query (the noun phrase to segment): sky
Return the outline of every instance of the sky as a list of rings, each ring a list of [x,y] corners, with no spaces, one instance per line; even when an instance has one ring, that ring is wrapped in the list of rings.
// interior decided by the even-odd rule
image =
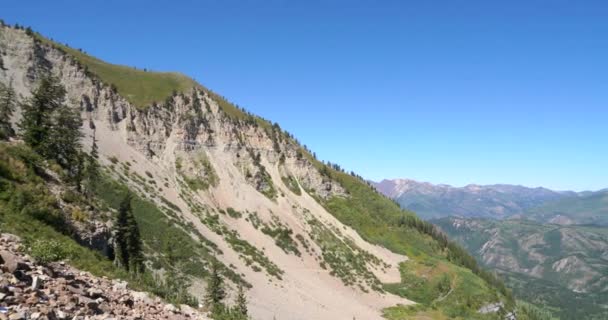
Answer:
[[[0,1],[0,17],[9,23],[30,26],[36,31],[110,62],[154,70],[183,72],[248,110],[280,124],[325,160],[329,160],[368,179],[405,178],[455,185],[505,183],[547,187],[560,190],[597,190],[608,186],[608,1],[527,0],[523,1],[389,1],[316,0],[304,1],[269,0],[161,1],[12,1]]]

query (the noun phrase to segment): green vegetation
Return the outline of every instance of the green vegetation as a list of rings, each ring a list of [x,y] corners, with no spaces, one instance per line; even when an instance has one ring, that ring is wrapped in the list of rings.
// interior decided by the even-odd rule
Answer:
[[[301,189],[297,181],[293,176],[290,175],[286,177],[281,177],[281,178],[283,182],[288,188],[290,190],[295,194],[297,195],[301,195]]]
[[[154,72],[145,70],[141,70],[131,67],[112,64],[108,63],[86,54],[81,51],[51,41],[36,33],[36,38],[43,43],[50,45],[63,52],[73,57],[89,75],[98,77],[101,81],[115,89],[124,98],[137,107],[141,108],[145,108],[155,103],[163,102],[175,92],[184,92],[195,87],[201,87],[194,80],[182,74],[173,72]]]
[[[531,303],[544,306],[545,310],[562,319],[602,319],[608,317],[608,312],[604,307],[608,294],[604,289],[608,281],[608,269],[602,256],[604,248],[608,247],[608,232],[606,228],[589,226],[561,226],[514,219],[500,221],[471,218],[441,218],[432,221],[448,234],[453,239],[463,244],[469,251],[474,253],[479,261],[488,261],[487,267],[498,270],[517,297]],[[566,269],[558,272],[554,266],[561,263],[566,263]],[[571,270],[568,266],[574,262],[576,267]],[[575,292],[571,288],[579,288],[581,292]],[[493,259],[499,255],[502,259]]]
[[[210,187],[214,187],[218,185],[219,179],[216,172],[204,153],[199,153],[195,155],[192,153],[191,158],[192,163],[187,166],[183,163],[183,159],[177,156],[175,165],[178,173],[189,187],[192,191],[202,190],[206,190]]]
[[[555,320],[555,318],[548,312],[528,303],[523,302],[518,300],[516,310],[517,320]]]
[[[242,217],[242,213],[238,211],[231,207],[230,207],[226,209],[227,214],[231,217],[237,219]]]
[[[239,257],[244,261],[246,265],[250,267],[255,271],[260,271],[265,270],[267,274],[281,281],[284,272],[266,256],[264,252],[240,237],[236,231],[230,229],[220,221],[218,214],[212,214],[193,203],[188,203],[193,213],[198,215],[200,221],[211,229],[211,230],[225,239],[232,249],[239,253]],[[187,199],[187,195],[183,195],[182,198]]]
[[[409,298],[419,303],[414,311],[421,314],[434,310],[439,310],[444,315],[450,318],[467,319],[493,319],[497,315],[481,315],[476,311],[484,305],[498,301],[500,297],[488,284],[467,269],[450,264],[441,259],[427,258],[422,259],[418,258],[401,264],[400,269],[402,279],[400,283],[384,285],[387,291]]]
[[[297,243],[293,240],[292,236],[293,232],[290,228],[284,225],[278,218],[274,217],[273,221],[269,223],[262,222],[262,226],[261,231],[275,240],[275,244],[288,254],[292,253],[298,256],[302,255],[300,254]]]
[[[211,317],[216,320],[244,320],[248,319],[247,303],[243,287],[239,284],[237,296],[234,307],[226,306],[225,301],[226,295],[223,276],[222,276],[220,268],[215,264],[213,264],[205,298],[205,303],[208,309],[211,310]]]
[[[569,219],[574,224],[582,225],[585,224],[593,224],[597,225],[608,226],[608,191],[604,190],[583,196],[573,197],[568,197],[547,203],[527,211],[525,215],[529,219],[542,222],[548,222],[558,216]]]
[[[380,244],[394,252],[407,255],[411,260],[405,264],[412,264],[413,270],[419,270],[419,263],[426,261],[442,261],[450,269],[453,293],[447,298],[437,301],[429,307],[444,315],[452,317],[476,317],[476,306],[482,303],[492,303],[504,298],[507,304],[506,309],[514,308],[514,300],[502,282],[493,275],[479,267],[474,259],[462,248],[450,241],[430,224],[415,217],[413,213],[403,210],[394,202],[376,192],[373,188],[356,177],[317,162],[317,166],[323,166],[327,175],[339,182],[347,190],[348,197],[333,197],[323,202],[326,208],[343,223],[354,228],[363,238],[372,243]],[[401,290],[407,283],[399,285],[388,285],[385,289],[418,302],[415,298],[421,298],[416,290]],[[421,282],[421,292],[433,287],[432,294],[441,279]],[[416,278],[425,277],[421,272],[403,273],[411,283]],[[471,304],[462,303],[471,300]]]
[[[209,264],[217,260],[213,253],[218,249],[211,245],[209,240],[178,220],[168,217],[153,203],[134,194],[131,203],[134,217],[139,227],[144,244],[144,251],[149,259],[158,267],[167,270],[173,270],[185,273],[187,275],[197,277],[204,277],[208,275],[207,268]],[[98,198],[104,201],[106,205],[114,209],[118,210],[125,194],[130,191],[126,186],[104,176],[96,186],[95,193]],[[227,276],[234,282],[243,282],[240,276],[225,266]]]
[[[115,260],[128,271],[138,273],[142,273],[144,270],[143,244],[140,236],[139,229],[132,212],[131,205],[132,195],[127,193],[121,202],[113,225],[115,238]]]
[[[29,245],[29,252],[36,262],[43,264],[61,260],[67,258],[68,254],[64,249],[61,243],[55,240],[47,241],[37,240]]]
[[[0,230],[15,234],[21,237],[29,253],[37,260],[42,263],[64,259],[69,260],[70,264],[79,269],[88,271],[98,276],[126,279],[134,289],[148,291],[158,295],[174,303],[186,303],[196,305],[195,299],[183,299],[175,300],[166,293],[175,292],[174,288],[167,288],[164,282],[158,281],[152,277],[151,273],[145,273],[136,276],[128,273],[124,269],[116,267],[109,258],[104,256],[100,253],[79,245],[71,236],[72,233],[56,198],[49,190],[46,184],[44,172],[46,168],[43,159],[30,148],[24,145],[11,145],[4,143],[0,143]],[[95,207],[97,203],[91,202],[84,197],[78,197],[78,205],[84,207]]]
[[[323,265],[328,265],[331,270],[330,274],[341,279],[345,285],[351,286],[356,285],[364,291],[367,291],[366,286],[378,291],[383,291],[380,281],[377,278],[368,268],[368,263],[381,266],[383,262],[358,247],[353,242],[338,237],[339,231],[330,229],[317,219],[308,215],[308,224],[311,228],[310,236],[313,240],[321,249],[321,255],[323,259]]]
[[[10,120],[15,110],[16,104],[16,95],[11,85],[7,86],[0,82],[0,140],[5,140],[10,137],[15,135],[15,133],[11,125]],[[0,69],[3,67],[0,65]],[[1,63],[1,57],[0,60]]]

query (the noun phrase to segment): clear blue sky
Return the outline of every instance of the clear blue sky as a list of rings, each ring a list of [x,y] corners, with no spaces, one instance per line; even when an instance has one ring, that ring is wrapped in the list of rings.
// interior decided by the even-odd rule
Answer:
[[[371,179],[405,177],[437,183],[464,184],[512,183],[575,190],[608,188],[608,1],[539,1],[331,1],[209,1],[18,1],[1,1],[0,17],[8,22],[28,25],[48,36],[106,60],[149,69],[182,71],[255,113],[280,123],[320,156]]]

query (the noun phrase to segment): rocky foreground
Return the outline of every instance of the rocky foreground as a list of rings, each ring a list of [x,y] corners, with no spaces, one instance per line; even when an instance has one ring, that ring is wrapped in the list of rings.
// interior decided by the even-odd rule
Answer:
[[[0,266],[2,272],[0,278],[0,320],[7,319],[15,320],[22,319],[105,319],[208,319],[199,312],[187,306],[176,307],[146,293],[129,290],[126,282],[96,277],[88,273],[76,269],[62,262],[43,266],[36,263],[20,250],[21,245],[18,237],[7,234],[0,234]]]

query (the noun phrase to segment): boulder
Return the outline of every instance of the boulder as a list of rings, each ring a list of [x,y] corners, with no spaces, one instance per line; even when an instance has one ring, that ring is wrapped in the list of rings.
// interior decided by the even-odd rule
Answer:
[[[5,250],[0,250],[0,258],[3,264],[6,271],[10,273],[14,273],[17,271],[29,271],[30,269],[23,259],[22,259],[10,252]]]

